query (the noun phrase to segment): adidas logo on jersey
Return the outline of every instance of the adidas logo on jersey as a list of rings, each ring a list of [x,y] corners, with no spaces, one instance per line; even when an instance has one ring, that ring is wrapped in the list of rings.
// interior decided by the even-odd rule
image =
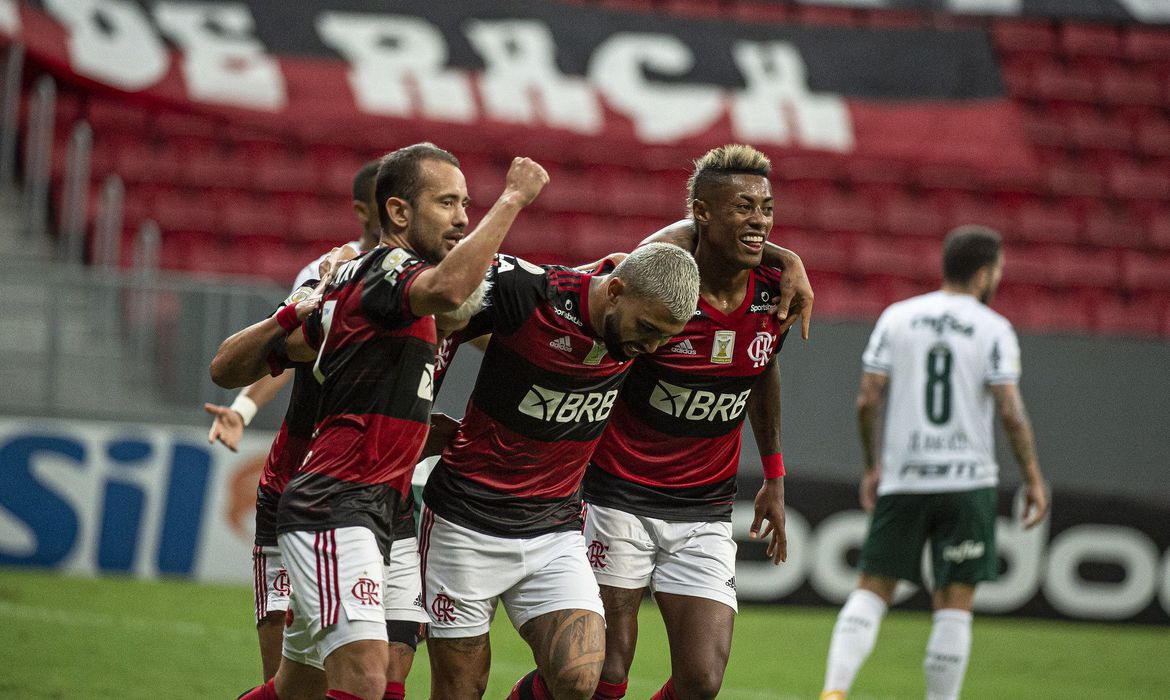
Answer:
[[[571,353],[572,351],[571,340],[570,336],[566,335],[554,340],[549,343],[550,346],[556,349]]]
[[[678,354],[693,355],[697,355],[697,353],[694,349],[689,339],[687,339],[678,343],[670,348],[671,352]]]

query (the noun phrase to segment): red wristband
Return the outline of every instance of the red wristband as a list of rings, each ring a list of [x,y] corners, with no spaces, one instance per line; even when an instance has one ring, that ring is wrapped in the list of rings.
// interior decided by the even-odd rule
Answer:
[[[288,304],[279,310],[274,317],[277,322],[286,333],[290,333],[302,325],[302,321],[297,314],[296,304]]]
[[[773,479],[785,476],[785,471],[782,454],[778,453],[771,455],[766,455],[761,457],[762,466],[765,479]]]

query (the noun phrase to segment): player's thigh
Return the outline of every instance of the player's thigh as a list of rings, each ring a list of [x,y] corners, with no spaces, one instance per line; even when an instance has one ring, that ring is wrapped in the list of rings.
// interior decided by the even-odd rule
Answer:
[[[599,584],[607,587],[642,590],[650,584],[657,548],[642,518],[618,509],[592,505],[587,505],[583,535],[586,545],[587,559]]]
[[[293,621],[304,625],[321,659],[327,660],[333,651],[345,645],[360,641],[386,642],[386,633],[382,586],[383,556],[373,533],[364,527],[345,527],[317,532],[303,531],[280,534],[279,541],[294,592]]]
[[[598,584],[588,563],[584,537],[580,531],[569,531],[552,533],[515,541],[517,547],[523,552],[524,560],[523,576],[499,596],[514,627],[520,629],[529,621],[544,614],[564,610],[588,610],[604,620],[604,610],[600,598]]]
[[[925,506],[927,496],[923,494],[888,494],[879,497],[870,521],[868,530],[859,561],[859,569],[867,574],[922,583],[922,550],[928,538],[928,513]]]
[[[671,665],[680,681],[686,681],[694,685],[714,686],[717,691],[730,654],[734,625],[735,611],[723,602],[709,598],[659,592],[654,595],[666,627],[671,656]]]
[[[664,593],[714,601],[728,607],[733,614],[737,609],[735,566],[737,546],[732,536],[731,522],[702,522],[684,523],[651,521],[658,547],[651,587],[655,594]]]
[[[932,527],[930,538],[935,589],[940,590],[951,584],[962,584],[973,586],[979,582],[995,580],[998,576],[998,561],[995,529],[997,497],[994,487],[961,492],[934,494],[931,499]]]
[[[524,554],[518,543],[523,541],[496,537],[474,531],[447,520],[424,507],[421,524],[419,543],[423,582],[424,607],[429,619],[428,640],[478,637],[488,633],[499,596],[524,576]]]

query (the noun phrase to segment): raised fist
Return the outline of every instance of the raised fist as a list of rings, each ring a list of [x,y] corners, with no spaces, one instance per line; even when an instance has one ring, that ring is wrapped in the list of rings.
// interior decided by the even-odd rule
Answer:
[[[514,194],[520,206],[526,206],[534,200],[549,180],[548,174],[543,167],[531,159],[523,157],[514,158],[507,174],[504,195]]]

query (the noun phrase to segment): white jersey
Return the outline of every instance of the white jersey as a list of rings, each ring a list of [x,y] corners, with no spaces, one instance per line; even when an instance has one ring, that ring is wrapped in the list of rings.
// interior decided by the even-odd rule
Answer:
[[[883,472],[878,494],[964,491],[997,485],[999,468],[995,459],[993,422],[995,410],[990,384],[1017,384],[1020,374],[1020,353],[1017,337],[1009,321],[970,295],[936,291],[893,304],[881,314],[863,355],[864,371],[889,376],[882,449]]]
[[[325,259],[331,251],[327,251],[316,259],[303,267],[296,277],[292,288],[294,291],[303,285],[307,281],[311,279],[319,279],[320,274],[319,269],[320,265]],[[361,250],[361,241],[353,241],[346,244],[356,252],[360,254]]]

